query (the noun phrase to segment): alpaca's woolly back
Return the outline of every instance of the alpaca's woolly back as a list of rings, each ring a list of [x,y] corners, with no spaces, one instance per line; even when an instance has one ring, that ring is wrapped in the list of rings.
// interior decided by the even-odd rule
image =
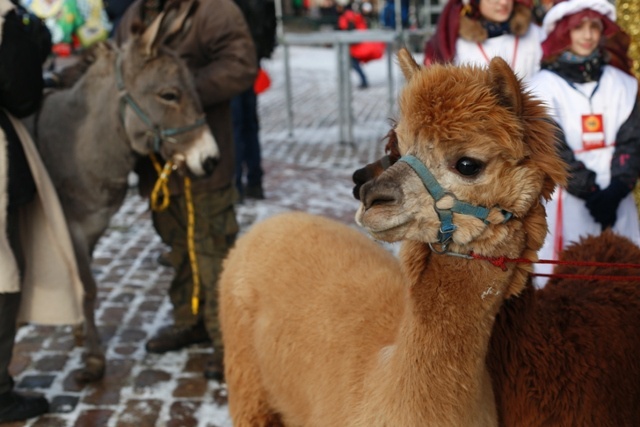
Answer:
[[[252,365],[260,368],[260,374],[249,381],[259,381],[272,396],[278,396],[274,406],[287,409],[286,414],[301,414],[300,418],[286,420],[288,425],[321,426],[342,425],[353,416],[365,375],[378,361],[380,348],[393,342],[402,308],[404,295],[399,264],[395,258],[360,232],[329,220],[300,213],[294,213],[275,217],[255,225],[251,232],[239,239],[233,251],[242,254],[243,258],[230,256],[225,263],[220,282],[220,315],[226,348],[225,361],[227,366],[246,366],[233,358],[246,356],[238,346],[251,347]],[[227,382],[236,385],[252,374],[230,370],[227,374]],[[233,414],[236,400],[251,400],[253,396],[231,395],[229,408]],[[344,407],[344,413],[335,409]],[[346,403],[350,398],[354,404]]]
[[[530,283],[522,295],[507,300],[496,320],[488,360],[494,383],[497,405],[504,426],[550,425],[567,426],[621,426],[636,425],[640,420],[640,282],[612,282],[554,278],[544,288],[536,291]],[[640,249],[624,238],[605,231],[601,236],[587,238],[567,249],[562,258],[567,260],[624,263],[639,263]],[[569,274],[638,275],[638,271],[612,268],[600,269],[570,266],[560,266],[555,272]]]

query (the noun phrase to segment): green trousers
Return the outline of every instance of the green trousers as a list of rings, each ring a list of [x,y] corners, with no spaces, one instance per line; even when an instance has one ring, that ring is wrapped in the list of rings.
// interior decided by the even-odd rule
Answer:
[[[235,186],[231,185],[224,189],[192,195],[195,221],[194,238],[200,281],[199,304],[198,314],[193,314],[192,309],[193,282],[191,265],[188,252],[187,231],[188,222],[186,199],[184,195],[172,196],[168,207],[165,211],[152,213],[154,226],[165,244],[171,247],[169,258],[175,273],[169,291],[169,296],[173,306],[174,325],[181,327],[189,327],[203,320],[212,341],[216,356],[222,356],[222,342],[218,318],[218,278],[221,271],[223,261],[234,242],[239,229],[235,214],[234,204],[237,199]]]

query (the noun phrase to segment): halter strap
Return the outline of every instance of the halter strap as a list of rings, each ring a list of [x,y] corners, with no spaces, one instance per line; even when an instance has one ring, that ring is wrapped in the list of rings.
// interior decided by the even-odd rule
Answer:
[[[413,155],[405,155],[398,160],[408,164],[416,173],[422,181],[425,187],[434,199],[434,207],[441,222],[441,226],[439,232],[439,242],[442,246],[444,252],[457,227],[453,222],[453,213],[474,216],[480,219],[486,224],[490,223],[487,219],[492,209],[463,202],[458,200],[453,193],[445,191],[423,162]],[[437,207],[437,202],[446,196],[447,195],[453,198],[453,206],[449,209],[442,209]],[[511,219],[512,213],[500,209],[505,219],[503,223]]]
[[[153,150],[159,153],[161,144],[165,141],[172,143],[177,142],[171,137],[194,130],[206,124],[206,120],[204,116],[200,117],[192,124],[182,127],[165,129],[153,123],[149,117],[135,101],[126,89],[122,74],[122,55],[118,54],[115,67],[115,78],[118,91],[121,93],[119,103],[119,118],[124,128],[126,105],[130,107],[149,129],[154,139],[153,144]]]

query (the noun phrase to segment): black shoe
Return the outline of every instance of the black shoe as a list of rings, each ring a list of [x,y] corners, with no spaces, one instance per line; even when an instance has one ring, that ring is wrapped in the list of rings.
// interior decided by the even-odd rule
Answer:
[[[26,420],[49,412],[49,402],[42,396],[31,395],[29,396],[10,391],[0,395],[0,423]]]
[[[173,325],[162,328],[155,336],[148,340],[145,347],[147,352],[156,353],[162,353],[179,350],[193,344],[210,342],[211,340],[203,322],[200,322],[194,325],[185,327],[178,327]]]
[[[221,360],[212,359],[207,362],[203,373],[205,378],[211,380],[215,380],[219,382],[224,382],[224,366]]]
[[[261,184],[256,184],[258,185],[247,185],[247,186],[244,191],[244,197],[251,199],[263,200],[265,197],[263,189]]]

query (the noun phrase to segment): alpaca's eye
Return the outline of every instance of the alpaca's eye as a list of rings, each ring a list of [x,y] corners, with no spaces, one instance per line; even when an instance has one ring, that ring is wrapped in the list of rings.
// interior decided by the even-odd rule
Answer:
[[[469,177],[477,175],[481,171],[482,167],[482,163],[474,159],[466,157],[462,157],[456,162],[455,168],[461,175]]]
[[[176,102],[179,98],[179,96],[177,92],[169,91],[165,91],[160,94],[160,98],[161,98],[166,101],[172,102]]]

